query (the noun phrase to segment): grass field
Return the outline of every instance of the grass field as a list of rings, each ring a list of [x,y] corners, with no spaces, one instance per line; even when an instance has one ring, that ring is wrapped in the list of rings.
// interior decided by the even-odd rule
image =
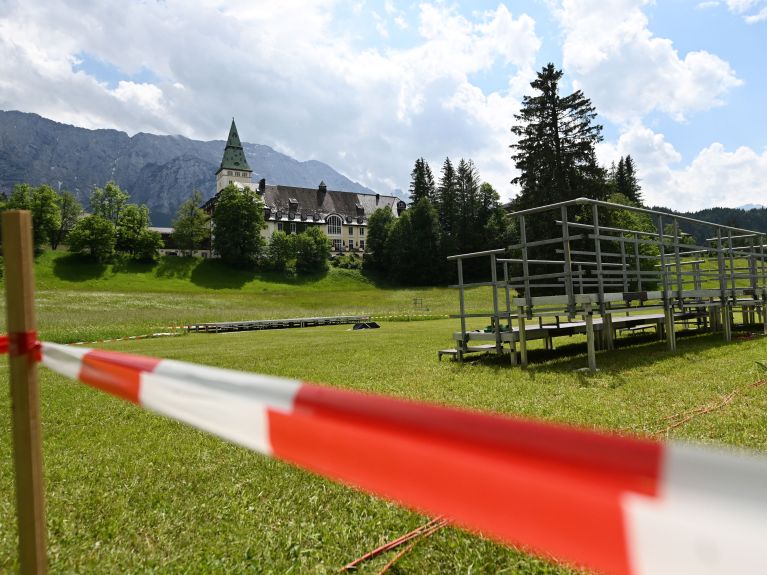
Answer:
[[[332,573],[349,561],[426,521],[419,515],[221,441],[49,372],[41,370],[50,563],[54,573]],[[763,376],[753,362],[767,359],[765,338],[738,339],[726,345],[719,336],[707,335],[679,338],[679,353],[670,355],[662,343],[636,336],[630,345],[598,356],[599,372],[588,376],[573,370],[586,364],[583,339],[574,338],[554,352],[543,351],[534,341],[530,369],[524,371],[490,360],[460,364],[436,361],[436,350],[449,344],[457,319],[411,322],[381,321],[381,330],[354,332],[344,326],[218,335],[204,334],[106,344],[103,348],[297,378],[402,397],[630,433],[744,447],[767,453],[767,387],[748,387]],[[44,337],[73,342],[84,332],[129,335],[131,330],[162,324],[171,318],[208,313],[211,320],[301,315],[305,309],[365,312],[407,310],[416,296],[450,314],[456,305],[454,291],[383,289],[363,276],[333,271],[311,283],[295,284],[253,277],[241,287],[216,290],[186,284],[163,292],[147,273],[101,270],[109,279],[65,280],[54,273],[54,259],[39,262],[40,318]],[[415,547],[390,573],[568,573],[568,569],[454,529],[444,529]],[[15,527],[7,392],[0,397],[0,573],[15,569]],[[715,403],[735,389],[741,390],[730,404],[666,432],[672,416]],[[358,572],[376,574],[390,557],[381,557]],[[152,293],[142,293],[140,274],[154,288]],[[5,362],[0,362],[2,381],[7,381]]]
[[[456,312],[458,299],[456,290],[432,287],[405,289],[390,284],[383,278],[368,275],[356,270],[331,269],[319,275],[298,278],[272,273],[258,273],[230,269],[215,261],[171,257],[163,258],[159,264],[144,264],[133,262],[103,265],[81,260],[64,252],[46,252],[36,259],[36,276],[39,332],[48,341],[69,343],[164,331],[169,326],[200,322],[227,321],[310,316],[372,314],[381,318],[396,315],[401,319],[420,319],[424,317],[443,317]],[[468,293],[467,301],[470,306],[488,306],[490,288],[479,288]],[[4,329],[5,311],[0,318],[0,332]],[[419,306],[414,305],[414,299],[420,299]]]

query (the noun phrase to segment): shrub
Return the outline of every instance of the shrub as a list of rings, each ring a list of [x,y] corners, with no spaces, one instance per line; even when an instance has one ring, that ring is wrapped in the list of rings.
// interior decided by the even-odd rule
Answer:
[[[334,258],[331,262],[334,267],[345,269],[362,269],[363,265],[363,261],[361,257],[353,253],[344,254]]]

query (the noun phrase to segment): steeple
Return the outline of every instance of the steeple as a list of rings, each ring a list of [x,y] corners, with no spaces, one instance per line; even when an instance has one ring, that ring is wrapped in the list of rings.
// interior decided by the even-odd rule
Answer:
[[[239,136],[235,122],[233,117],[226,145],[220,166],[216,174],[224,170],[235,170],[239,171],[252,172],[247,162]]]
[[[220,166],[216,172],[216,191],[217,193],[229,184],[233,184],[243,187],[251,187],[252,170],[248,164],[238,133],[234,118],[233,118]]]

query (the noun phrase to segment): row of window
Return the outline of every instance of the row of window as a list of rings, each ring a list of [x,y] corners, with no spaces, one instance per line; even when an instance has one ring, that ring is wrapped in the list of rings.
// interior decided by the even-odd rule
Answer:
[[[227,173],[228,177],[233,175],[237,177],[244,177],[247,175],[246,172],[244,172],[228,170]]]
[[[349,252],[355,249],[355,240],[348,240],[348,243],[343,241],[339,239],[333,239],[332,241],[333,251],[339,252],[344,251],[344,248],[348,248]],[[359,240],[356,245],[356,248],[364,251],[365,247],[365,240]]]
[[[287,223],[281,222],[277,222],[277,230],[292,233],[300,233],[306,230],[306,224],[294,222]],[[328,223],[328,235],[340,235],[342,226],[339,224],[335,224]],[[354,236],[354,226],[348,226],[348,236]],[[359,227],[359,237],[365,237],[365,227]],[[339,221],[341,218],[337,216],[329,216],[328,221],[329,223],[332,218],[338,218]]]

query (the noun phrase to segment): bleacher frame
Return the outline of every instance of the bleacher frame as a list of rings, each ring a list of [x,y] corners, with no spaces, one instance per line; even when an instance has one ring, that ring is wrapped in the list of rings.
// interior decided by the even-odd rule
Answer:
[[[589,369],[596,370],[596,349],[611,350],[620,331],[653,328],[673,353],[677,348],[677,325],[721,332],[725,340],[730,342],[735,324],[758,325],[767,336],[767,266],[765,233],[637,207],[582,198],[511,213],[517,224],[519,241],[507,248],[448,256],[457,266],[459,305],[460,331],[453,333],[456,349],[440,351],[461,359],[474,352],[509,353],[512,365],[528,366],[528,341],[541,338],[552,348],[554,338],[579,333],[586,334]],[[465,290],[482,286],[492,287],[492,310],[479,312],[466,311]],[[618,209],[644,215],[652,225],[639,230],[604,225]],[[464,282],[464,261],[488,257],[490,264],[490,282]],[[527,238],[531,217],[553,224],[551,237]],[[681,230],[684,222],[710,230],[705,245],[699,245]],[[466,319],[489,316],[490,331],[468,331]],[[562,259],[535,258],[535,252],[543,248]]]

